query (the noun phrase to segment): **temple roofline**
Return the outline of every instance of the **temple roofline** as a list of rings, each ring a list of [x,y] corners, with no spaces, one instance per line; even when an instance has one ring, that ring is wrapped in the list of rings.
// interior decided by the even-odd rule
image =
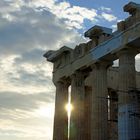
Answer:
[[[48,59],[46,60],[52,62],[53,62],[58,58],[65,52],[67,52],[71,53],[72,50],[74,50],[66,46],[64,46],[62,47],[58,50],[55,51],[51,50],[47,51],[43,56]]]
[[[125,5],[123,9],[124,9],[124,12],[129,12],[129,14],[134,15],[138,9],[139,11],[140,9],[140,4],[137,4],[133,2],[128,3],[127,5]]]
[[[112,29],[109,28],[96,25],[95,26],[91,28],[87,31],[86,31],[84,35],[85,37],[89,37],[91,39],[101,34],[106,34],[111,35],[112,33]]]

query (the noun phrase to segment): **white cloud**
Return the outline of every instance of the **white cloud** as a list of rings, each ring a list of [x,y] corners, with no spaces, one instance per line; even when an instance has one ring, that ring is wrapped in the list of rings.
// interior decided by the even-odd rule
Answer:
[[[92,21],[96,21],[96,18],[94,18],[98,15],[97,14],[95,9],[89,9],[82,7],[76,6],[72,6],[74,7],[70,7],[64,8],[64,9],[60,7],[60,9],[58,9],[55,11],[53,12],[56,14],[57,14],[58,17],[61,18],[65,19],[71,22],[75,22],[80,25],[82,25],[84,21],[84,19],[87,19]],[[61,14],[58,14],[56,13],[60,13]],[[77,27],[76,25],[75,27]],[[70,27],[70,24],[69,25]]]
[[[112,31],[115,31],[117,30],[117,25],[115,24],[110,27],[114,30]]]
[[[71,28],[75,27],[73,28],[81,29],[84,25],[84,20],[86,19],[92,22],[93,23],[97,23],[100,16],[101,16],[105,19],[110,22],[111,21],[115,21],[116,19],[116,18],[112,13],[111,15],[112,11],[111,8],[102,6],[97,10],[92,8],[93,9],[89,9],[84,7],[76,6],[72,6],[69,2],[63,1],[64,2],[59,2],[56,0],[19,0],[14,0],[11,2],[12,8],[13,6],[12,11],[22,10],[23,12],[22,6],[27,7],[34,8],[34,9],[39,11],[40,10],[44,10],[44,9],[51,12],[52,13],[58,18],[63,20],[68,26],[66,27]],[[11,20],[15,18],[13,16],[9,14],[10,10],[5,10],[9,13],[6,13],[5,17]],[[24,11],[26,11],[25,8]],[[102,12],[101,14],[99,13]]]
[[[42,7],[44,9],[48,10],[55,15],[60,19],[62,19],[67,23],[69,27],[82,28],[84,21],[84,19],[89,19],[87,20],[94,21],[94,23],[97,19],[97,11],[94,9],[90,9],[83,7],[75,6],[71,6],[70,3],[66,2],[62,2],[58,3],[52,0],[47,1],[47,2],[44,0],[39,1],[35,0],[33,1],[31,1],[29,5],[31,6],[38,7]]]
[[[2,0],[0,3],[0,66],[1,70],[0,77],[0,90],[1,88],[0,97],[0,109],[1,113],[0,118],[1,123],[0,126],[0,135],[0,139],[21,140],[27,140],[31,139],[38,140],[52,140],[52,131],[53,113],[45,114],[46,118],[42,115],[43,111],[49,110],[51,107],[51,112],[54,107],[54,98],[55,88],[53,84],[51,79],[52,73],[52,64],[48,63],[43,56],[46,50],[53,49],[57,49],[64,45],[68,46],[73,47],[77,44],[84,41],[83,37],[74,29],[82,29],[85,18],[86,19],[94,23],[98,21],[98,11],[95,9],[89,9],[84,7],[74,6],[67,2],[60,2],[53,0]],[[102,10],[106,10],[109,11],[109,9],[102,8]],[[52,118],[49,116],[50,114]]]
[[[99,9],[105,12],[112,12],[112,9],[108,7],[101,6]]]
[[[51,95],[49,99],[49,96],[45,93],[26,95],[22,95],[19,93],[11,93],[6,92],[4,93],[0,92],[0,109],[1,113],[0,118],[1,123],[0,124],[0,138],[5,138],[12,140],[19,139],[23,140],[27,139],[27,140],[31,139],[44,140],[46,139],[51,140],[52,138],[52,133],[53,117],[52,117],[54,113],[54,102],[52,102],[52,98]],[[45,112],[42,111],[46,110],[45,111]]]
[[[52,138],[53,113],[48,115],[51,115],[52,117],[48,116],[44,117],[44,116],[38,114],[42,108],[49,111],[48,108],[54,111],[54,104],[55,88],[53,84],[51,79],[52,71],[52,65],[46,62],[45,58],[43,58],[43,54],[50,49],[57,49],[64,45],[69,45],[67,46],[73,47],[79,42],[84,41],[80,34],[72,29],[68,29],[68,25],[63,21],[50,12],[45,9],[38,10],[29,6],[28,0],[26,2],[17,0],[12,1],[0,1],[0,7],[3,6],[3,9],[0,9],[0,66],[1,70],[0,77],[0,90],[1,88],[0,97],[0,109],[1,113],[0,118],[1,122],[0,126],[3,130],[0,129],[0,139],[6,140],[4,139],[17,140],[17,139],[24,140],[34,139],[41,140],[51,140]],[[50,5],[51,7],[51,0]]]
[[[17,13],[13,13],[14,16],[16,16],[17,20],[12,22],[2,19],[3,23],[0,34],[0,47],[1,53],[13,53],[22,52],[22,53],[31,51],[31,50],[36,48],[40,48],[44,49],[48,47],[53,48],[60,47],[60,45],[65,45],[63,44],[70,45],[71,43],[71,46],[75,44],[82,39],[75,31],[67,29],[67,25],[63,22],[57,19],[54,15],[47,11],[43,11],[37,12],[32,9],[28,8],[26,8],[22,9],[28,11],[25,13],[21,11]]]
[[[111,14],[110,14],[103,12],[101,15],[104,19],[110,22],[118,20],[117,19],[117,17]]]

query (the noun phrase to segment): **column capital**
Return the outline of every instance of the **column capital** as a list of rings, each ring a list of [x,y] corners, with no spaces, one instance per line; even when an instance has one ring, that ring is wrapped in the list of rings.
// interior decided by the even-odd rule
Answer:
[[[63,86],[61,85],[68,87],[70,84],[70,80],[68,79],[60,79],[56,82],[54,82],[54,84],[57,88],[57,86]]]
[[[74,71],[76,72],[72,74],[71,77],[71,81],[76,83],[74,84],[78,87],[82,86],[85,79],[87,75],[87,73],[82,71]]]
[[[135,56],[139,53],[137,49],[133,48],[127,48],[120,50],[117,54],[118,58],[119,57],[126,54],[129,55],[130,54],[134,56]]]
[[[85,78],[84,79],[88,76],[87,72],[80,70],[76,71],[71,75],[71,78],[75,77],[79,78],[77,77],[81,78]]]
[[[92,70],[93,69],[97,69],[102,68],[106,69],[112,65],[114,63],[112,61],[108,61],[102,60],[104,61],[99,61],[91,65]]]

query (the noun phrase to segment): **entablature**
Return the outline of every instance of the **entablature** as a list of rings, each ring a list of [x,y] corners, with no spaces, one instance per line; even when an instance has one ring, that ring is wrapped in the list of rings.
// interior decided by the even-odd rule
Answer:
[[[118,31],[123,31],[138,23],[139,21],[140,23],[140,4],[137,4],[133,2],[128,3],[127,5],[125,5],[123,9],[124,9],[124,12],[127,12],[131,15],[129,17],[122,21],[117,24],[118,28]]]
[[[86,43],[83,43],[78,45],[73,49],[69,48],[65,46],[56,51],[49,51],[44,55],[47,59],[49,61],[53,63],[54,63],[53,78],[54,80],[58,80],[59,78],[72,76],[71,75],[76,71],[85,69],[89,67],[93,64],[99,61],[105,60],[106,61],[113,61],[117,59],[118,58],[116,54],[120,51],[127,48],[138,49],[140,50],[140,45],[139,47],[140,41],[140,15],[139,18],[137,22],[135,21],[134,20],[132,25],[126,28],[126,27],[122,30],[118,23],[118,30],[112,33],[112,29],[106,28],[107,27],[102,27],[97,25],[88,30],[85,34],[85,36],[90,38],[91,40]],[[128,12],[132,14],[129,18],[136,16],[136,13],[139,13],[139,5],[135,4],[131,2],[132,3],[130,3],[124,7],[124,11]],[[124,21],[126,25],[127,23],[127,19]],[[135,15],[133,12],[131,11],[135,11]]]
[[[76,70],[86,68],[95,63],[99,61],[105,60],[109,61],[113,61],[117,59],[118,58],[116,54],[117,53],[123,49],[131,48],[134,49],[140,49],[140,46],[137,44],[140,44],[140,23],[136,24],[138,25],[132,26],[132,27],[128,29],[123,32],[119,32],[115,34],[112,38],[100,44],[96,47],[90,50],[87,54],[83,56],[78,59],[77,59],[71,63],[70,63],[64,67],[56,70],[54,74],[54,79],[56,79],[62,77],[66,75],[68,76],[75,72]]]
[[[71,48],[64,46],[62,47],[58,50],[54,51],[51,50],[44,54],[44,57],[48,59],[47,60],[53,63],[54,65],[54,71],[56,71],[56,70],[61,68],[62,67],[63,67],[68,64],[69,64],[71,60],[72,50]]]

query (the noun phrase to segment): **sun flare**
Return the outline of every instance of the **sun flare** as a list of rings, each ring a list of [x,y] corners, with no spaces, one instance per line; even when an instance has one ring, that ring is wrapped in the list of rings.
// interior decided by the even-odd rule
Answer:
[[[73,109],[73,107],[71,103],[67,103],[65,107],[66,110],[69,117],[70,117],[71,113]]]

